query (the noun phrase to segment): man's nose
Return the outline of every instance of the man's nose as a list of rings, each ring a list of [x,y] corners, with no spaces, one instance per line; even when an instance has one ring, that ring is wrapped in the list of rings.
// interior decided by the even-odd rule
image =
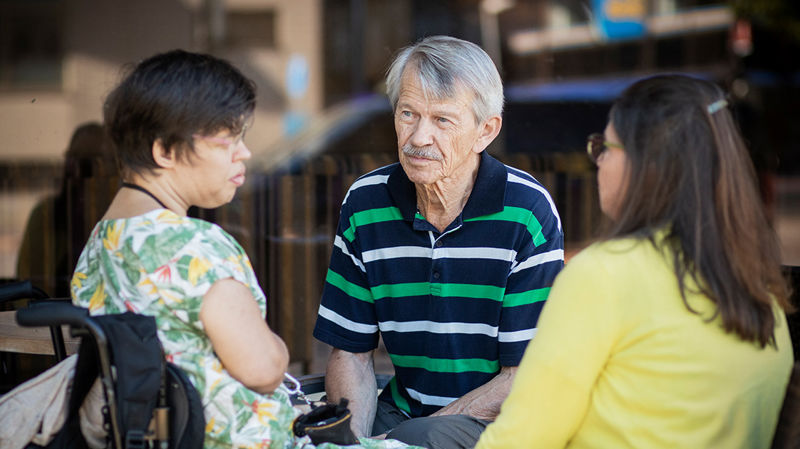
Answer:
[[[417,147],[425,147],[433,144],[433,130],[434,132],[433,124],[428,120],[423,119],[418,121],[409,141],[411,144]]]

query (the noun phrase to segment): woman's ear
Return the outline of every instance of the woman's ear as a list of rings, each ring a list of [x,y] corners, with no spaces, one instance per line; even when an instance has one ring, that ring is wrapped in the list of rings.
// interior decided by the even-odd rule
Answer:
[[[164,147],[162,139],[156,139],[152,146],[152,155],[153,159],[158,166],[162,168],[171,168],[175,165],[176,161],[176,153],[170,149]]]

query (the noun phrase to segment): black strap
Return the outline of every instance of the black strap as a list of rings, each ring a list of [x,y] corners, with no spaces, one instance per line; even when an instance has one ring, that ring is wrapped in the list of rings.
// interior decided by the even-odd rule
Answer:
[[[156,201],[161,207],[165,209],[169,209],[162,201],[157,198],[154,194],[143,187],[132,183],[123,182],[122,187],[130,188],[131,189],[138,190],[146,194]]]

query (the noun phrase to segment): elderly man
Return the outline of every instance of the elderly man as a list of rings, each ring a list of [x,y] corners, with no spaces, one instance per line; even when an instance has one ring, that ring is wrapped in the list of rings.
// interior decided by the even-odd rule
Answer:
[[[501,164],[484,151],[502,129],[503,90],[499,74],[488,55],[476,45],[452,37],[432,36],[402,50],[388,70],[386,85],[393,110],[399,150],[399,162],[364,175],[353,184],[344,199],[314,336],[334,348],[327,365],[326,386],[329,399],[350,398],[353,431],[359,436],[380,435],[427,447],[473,447],[485,425],[497,416],[527,344],[536,332],[536,322],[555,276],[563,266],[563,236],[558,214],[549,193],[527,173]],[[381,334],[394,366],[395,376],[377,398],[372,355]]]

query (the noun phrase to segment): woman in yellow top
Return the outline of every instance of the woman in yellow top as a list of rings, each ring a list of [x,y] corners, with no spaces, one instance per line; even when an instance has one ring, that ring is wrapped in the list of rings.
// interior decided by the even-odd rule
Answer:
[[[765,448],[770,446],[794,356],[784,313],[789,307],[789,288],[781,275],[778,242],[766,219],[754,181],[754,170],[721,89],[712,83],[680,75],[652,77],[635,83],[614,103],[604,135],[590,137],[590,154],[597,164],[600,207],[612,219],[605,238],[574,257],[557,278],[538,325],[538,333],[526,351],[513,386],[496,422],[488,426],[475,448]]]

